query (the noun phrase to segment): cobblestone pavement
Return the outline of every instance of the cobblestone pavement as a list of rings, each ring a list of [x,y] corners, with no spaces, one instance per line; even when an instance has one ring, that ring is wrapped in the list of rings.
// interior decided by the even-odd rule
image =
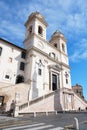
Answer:
[[[47,115],[49,116],[43,115],[44,116],[40,115],[36,116],[38,117],[27,116],[14,118],[14,117],[0,116],[0,130],[72,130],[72,125],[74,121],[75,116],[77,119],[78,117],[79,125],[80,129],[78,130],[87,130],[87,114],[86,112],[83,112],[79,113],[58,113],[57,115],[55,114]]]

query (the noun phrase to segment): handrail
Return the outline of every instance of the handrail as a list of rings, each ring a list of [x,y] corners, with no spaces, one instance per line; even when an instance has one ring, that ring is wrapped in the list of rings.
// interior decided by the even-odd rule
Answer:
[[[25,103],[19,106],[19,111],[27,107],[28,107],[28,103],[29,102]]]
[[[38,102],[39,101],[40,101],[47,98],[55,93],[57,91],[52,91],[54,92],[51,92],[42,96],[32,100],[29,102],[29,105],[31,105]]]

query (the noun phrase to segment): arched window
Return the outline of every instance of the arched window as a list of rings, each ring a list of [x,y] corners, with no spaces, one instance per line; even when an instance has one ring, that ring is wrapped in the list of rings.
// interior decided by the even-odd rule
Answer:
[[[41,26],[38,26],[38,34],[42,35],[43,34],[43,30]]]
[[[29,29],[29,34],[33,33],[32,32],[32,26],[30,26]]]
[[[54,59],[56,58],[56,56],[54,52],[50,52],[49,55],[51,57]]]
[[[57,49],[57,43],[54,43],[54,45]]]
[[[65,74],[66,84],[68,84],[68,78],[69,76],[67,72],[65,72]]]
[[[63,43],[62,46],[62,51],[65,52],[65,47]]]
[[[2,47],[0,47],[0,57],[2,53]]]
[[[24,77],[22,75],[18,75],[16,78],[16,84],[24,82]]]

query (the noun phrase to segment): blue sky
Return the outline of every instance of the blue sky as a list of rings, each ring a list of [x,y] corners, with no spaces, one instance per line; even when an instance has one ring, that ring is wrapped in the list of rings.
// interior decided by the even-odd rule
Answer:
[[[28,17],[31,13],[37,11],[41,13],[45,18],[48,24],[47,33],[47,40],[49,40],[52,34],[57,30],[61,31],[65,36],[67,40],[67,45],[68,49],[69,59],[71,71],[71,77],[72,85],[74,85],[77,83],[83,86],[83,90],[85,98],[87,99],[87,0],[0,0],[0,37],[5,39],[19,46],[23,47],[23,41],[25,37],[25,29],[24,24]]]

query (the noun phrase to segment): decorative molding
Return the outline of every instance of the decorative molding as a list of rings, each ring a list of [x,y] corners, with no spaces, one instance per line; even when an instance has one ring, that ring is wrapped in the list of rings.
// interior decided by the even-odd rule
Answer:
[[[36,55],[34,54],[30,54],[30,57],[36,57]]]
[[[62,70],[61,65],[57,64],[55,65],[48,65],[48,68],[51,69],[51,68],[55,70],[60,71]]]

